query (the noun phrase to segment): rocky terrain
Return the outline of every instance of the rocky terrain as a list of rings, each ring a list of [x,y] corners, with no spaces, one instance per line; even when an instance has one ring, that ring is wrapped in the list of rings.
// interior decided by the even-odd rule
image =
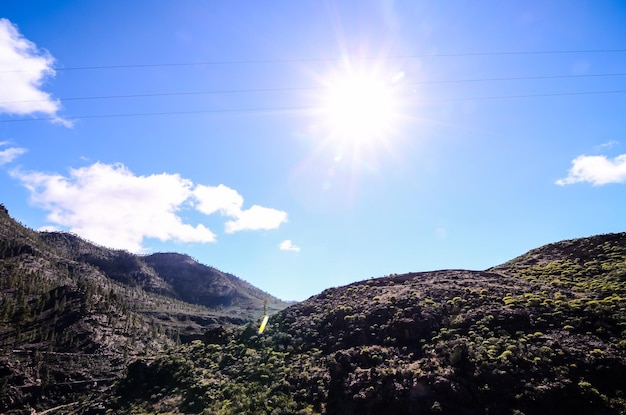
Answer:
[[[220,339],[193,342],[168,351],[152,362],[138,360],[129,368],[127,376],[99,406],[83,410],[87,413],[103,413],[107,408],[119,413],[274,414],[424,414],[626,414],[626,234],[620,233],[562,242],[542,247],[502,265],[483,271],[450,270],[389,276],[333,288],[273,315],[264,335],[258,336],[254,323],[231,331]]]
[[[198,263],[186,255],[164,253],[142,256],[100,247],[68,233],[32,231],[13,220],[4,206],[0,206],[0,346],[0,412],[40,409],[61,405],[105,390],[124,373],[128,364],[139,357],[150,359],[165,348],[203,338],[205,332],[213,327],[240,325],[260,316],[266,303],[269,311],[276,311],[288,305],[232,275]]]
[[[290,307],[236,278],[203,265],[181,254],[158,254],[142,257],[98,247],[72,235],[29,231],[0,212],[0,277],[1,291],[0,339],[4,348],[0,361],[1,382],[0,413],[125,414],[394,414],[626,414],[626,233],[608,234],[554,243],[533,250],[506,263],[483,271],[449,270],[384,276],[330,289]],[[258,335],[260,308],[267,297],[271,318],[264,334]]]

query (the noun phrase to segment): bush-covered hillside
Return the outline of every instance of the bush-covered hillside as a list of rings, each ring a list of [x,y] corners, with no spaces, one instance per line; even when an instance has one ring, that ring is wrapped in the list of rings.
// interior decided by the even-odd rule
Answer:
[[[84,412],[103,413],[108,409],[118,413],[274,414],[551,414],[626,414],[626,233],[560,242],[543,247],[485,272],[454,270],[389,276],[331,289],[273,315],[265,333],[259,337],[253,324],[164,352],[155,361],[135,362],[113,394]]]

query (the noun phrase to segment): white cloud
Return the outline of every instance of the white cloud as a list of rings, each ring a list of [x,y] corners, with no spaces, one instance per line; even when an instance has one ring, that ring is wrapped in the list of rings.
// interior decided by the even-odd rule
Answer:
[[[282,250],[299,252],[301,248],[293,244],[291,240],[283,240],[279,245],[279,249]]]
[[[252,207],[246,210],[242,211],[236,216],[236,220],[226,222],[225,229],[227,233],[232,233],[244,230],[265,230],[276,229],[283,223],[287,221],[287,213],[276,209],[253,205]]]
[[[574,159],[571,167],[566,178],[557,180],[555,184],[562,185],[566,185],[581,182],[589,182],[595,185],[603,185],[611,183],[622,183],[626,182],[626,153],[616,157],[612,160],[604,156],[590,156],[582,155]]]
[[[27,152],[28,151],[24,148],[15,147],[11,147],[0,151],[0,166],[8,163],[12,161],[19,156]],[[10,143],[4,142],[0,142],[0,147]]]
[[[23,115],[37,113],[43,113],[53,116],[55,121],[67,126],[71,123],[56,116],[60,108],[59,100],[54,99],[47,93],[41,90],[42,84],[47,77],[54,76],[55,72],[52,67],[54,60],[46,51],[40,51],[34,43],[25,38],[19,33],[18,28],[5,18],[0,18],[0,61],[2,65],[0,72],[0,113]]]
[[[194,191],[194,195],[199,203],[196,207],[201,213],[210,214],[220,211],[223,215],[232,217],[237,216],[241,213],[241,209],[243,205],[243,197],[235,190],[221,184],[215,187],[211,186],[198,185]]]
[[[287,219],[287,214],[281,211],[256,205],[247,210],[241,210],[243,199],[236,191],[223,185],[215,187],[196,185],[177,174],[155,174],[147,176],[136,176],[122,164],[95,163],[90,166],[70,170],[69,177],[39,172],[25,172],[16,168],[10,173],[30,191],[32,203],[49,211],[47,218],[55,226],[60,226],[101,245],[137,252],[144,251],[142,244],[144,238],[157,238],[163,241],[172,240],[184,242],[214,242],[216,238],[214,233],[202,224],[194,226],[184,223],[178,212],[184,206],[190,207],[197,201],[196,210],[206,214],[220,212],[237,220],[226,222],[226,231],[230,233],[242,230],[274,229]]]
[[[219,211],[222,215],[236,219],[226,222],[225,227],[225,232],[230,233],[245,230],[268,230],[277,228],[283,223],[287,221],[287,213],[279,210],[255,205],[246,210],[242,210],[243,202],[243,197],[235,190],[221,184],[214,187],[210,186],[198,185],[194,191],[194,195],[198,202],[196,209],[206,214],[211,214]]]
[[[162,240],[174,240],[186,242],[213,242],[216,236],[203,225],[192,226],[183,222],[176,212],[191,194],[192,183],[174,174],[162,174],[146,176],[136,176],[121,164],[111,165],[96,163],[88,167],[70,170],[69,177],[36,172],[22,172],[15,169],[12,174],[20,180],[31,192],[31,198],[34,203],[49,211],[48,220],[88,239],[103,245],[138,252],[143,251],[142,242],[145,237],[153,237]]]

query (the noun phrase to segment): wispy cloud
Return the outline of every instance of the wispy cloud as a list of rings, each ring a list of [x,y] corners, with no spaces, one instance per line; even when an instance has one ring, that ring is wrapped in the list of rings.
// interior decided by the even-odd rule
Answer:
[[[594,185],[603,185],[613,183],[622,183],[626,182],[626,154],[618,156],[611,160],[605,156],[592,156],[582,155],[574,159],[571,167],[566,178],[557,180],[555,184],[562,185],[567,185],[582,182],[588,182]]]
[[[38,113],[43,113],[52,116],[55,122],[70,126],[69,122],[57,116],[57,113],[60,109],[60,101],[53,98],[41,89],[45,79],[56,75],[53,66],[54,58],[46,51],[39,50],[35,44],[22,36],[15,25],[5,18],[0,18],[0,62],[2,62],[2,69],[0,73],[0,113],[23,115]]]
[[[620,144],[618,141],[612,140],[605,143],[603,143],[595,147],[594,146],[594,150],[599,151],[601,151],[609,149],[615,146]]]
[[[291,240],[283,240],[279,245],[279,249],[282,250],[299,252],[301,247],[295,246]]]
[[[440,226],[435,229],[435,235],[436,239],[440,240],[444,240],[447,239],[448,235],[448,233],[445,227],[441,226]]]
[[[142,253],[144,238],[157,238],[163,241],[198,242],[203,243],[216,241],[216,235],[202,224],[193,226],[184,222],[179,213],[180,209],[193,207],[202,213],[211,214],[221,210],[236,218],[236,226],[226,222],[226,232],[248,229],[274,229],[286,220],[287,214],[278,210],[254,206],[247,210],[241,210],[242,197],[234,190],[222,185],[215,187],[197,185],[177,174],[162,173],[145,176],[135,176],[125,165],[96,163],[89,166],[70,170],[68,176],[38,172],[26,172],[16,168],[10,173],[30,191],[32,203],[50,212],[46,218],[54,225],[61,227],[102,245]],[[257,208],[273,212],[281,218],[280,222],[270,215],[256,215]],[[241,200],[233,205],[234,194]],[[212,193],[205,189],[219,189]]]
[[[10,147],[0,151],[0,166],[8,163],[12,161],[19,156],[27,152],[25,148],[14,147]],[[0,142],[0,148],[10,144],[7,142]]]

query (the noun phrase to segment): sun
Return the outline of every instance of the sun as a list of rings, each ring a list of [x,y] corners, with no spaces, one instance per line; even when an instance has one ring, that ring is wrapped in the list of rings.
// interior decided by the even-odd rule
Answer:
[[[396,127],[398,120],[398,100],[394,92],[395,83],[393,78],[387,79],[374,72],[358,71],[348,71],[336,75],[326,83],[325,93],[323,101],[323,110],[328,133],[332,138],[345,143],[360,144],[371,143],[388,138]]]

